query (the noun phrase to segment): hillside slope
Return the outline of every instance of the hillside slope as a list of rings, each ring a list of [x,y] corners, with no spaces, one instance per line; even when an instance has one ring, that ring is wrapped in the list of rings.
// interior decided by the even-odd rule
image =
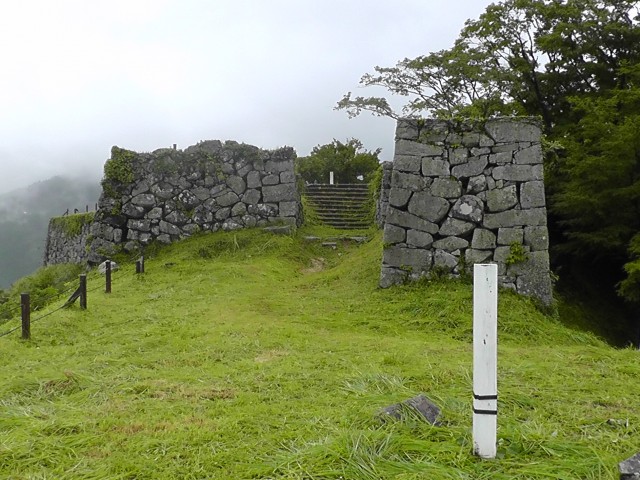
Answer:
[[[100,185],[98,180],[71,178],[57,176],[44,181],[37,182],[27,187],[0,195],[0,289],[7,288],[17,279],[34,271],[42,265],[49,221],[53,217],[62,216],[67,209],[72,214],[75,208],[83,212],[88,205],[92,211],[100,193]]]
[[[0,477],[15,479],[48,478],[83,479],[249,479],[408,479],[617,478],[617,463],[637,452],[640,430],[639,351],[613,348],[592,334],[572,328],[537,311],[528,300],[501,291],[499,302],[499,459],[484,462],[471,456],[471,285],[462,281],[435,281],[384,290],[377,289],[381,246],[380,234],[362,246],[339,243],[335,251],[297,237],[275,236],[258,231],[201,235],[163,249],[148,259],[144,275],[136,275],[130,263],[114,274],[113,294],[103,294],[103,277],[90,276],[88,310],[62,309],[33,323],[33,341],[21,342],[17,333],[0,338],[0,404]],[[443,427],[433,427],[416,418],[382,424],[376,415],[379,409],[423,392],[443,409]],[[60,300],[34,318],[58,308]],[[0,327],[0,332],[18,324],[15,320]]]

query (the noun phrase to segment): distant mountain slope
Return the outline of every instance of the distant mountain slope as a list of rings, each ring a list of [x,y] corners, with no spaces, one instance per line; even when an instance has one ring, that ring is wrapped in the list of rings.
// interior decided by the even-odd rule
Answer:
[[[71,213],[76,208],[84,211],[87,205],[93,209],[101,191],[98,179],[80,179],[58,176],[35,183],[27,187],[0,195],[0,288],[7,288],[15,280],[41,267],[48,222],[51,217],[62,215],[68,208]]]

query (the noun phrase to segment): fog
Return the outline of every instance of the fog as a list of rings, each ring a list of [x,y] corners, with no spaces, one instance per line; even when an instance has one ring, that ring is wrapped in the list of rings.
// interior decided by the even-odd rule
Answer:
[[[400,59],[450,47],[467,18],[476,18],[490,2],[486,0],[455,0],[448,2],[417,0],[269,0],[118,0],[106,2],[26,0],[5,4],[0,21],[0,44],[3,55],[3,73],[0,77],[0,193],[60,174],[99,179],[112,144],[142,152],[175,144],[182,148],[206,139],[236,140],[265,148],[292,145],[300,155],[307,155],[315,145],[358,137],[367,149],[382,148],[381,159],[392,159],[394,121],[365,114],[351,121],[344,112],[332,109],[345,92],[370,95],[383,93],[357,87],[361,75],[372,70],[375,65],[392,66]]]

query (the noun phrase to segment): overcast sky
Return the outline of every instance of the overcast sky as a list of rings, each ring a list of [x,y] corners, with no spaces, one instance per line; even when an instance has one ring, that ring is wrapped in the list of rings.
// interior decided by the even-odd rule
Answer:
[[[382,148],[381,159],[392,159],[394,121],[365,114],[350,121],[345,112],[332,110],[337,102],[348,90],[361,95],[377,92],[357,89],[360,77],[376,65],[393,66],[398,60],[450,47],[467,18],[477,18],[491,0],[190,0],[24,0],[5,2],[0,20],[0,193],[60,174],[80,174],[100,178],[112,144],[138,151],[150,151],[176,143],[180,149],[206,139],[234,140],[268,148],[292,145],[302,157],[316,145],[354,137],[361,139],[367,149]]]

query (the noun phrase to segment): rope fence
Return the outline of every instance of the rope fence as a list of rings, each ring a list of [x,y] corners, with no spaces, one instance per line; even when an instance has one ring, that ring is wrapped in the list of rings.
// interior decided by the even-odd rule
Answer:
[[[21,324],[4,332],[0,333],[0,337],[5,337],[18,330],[22,330],[22,340],[31,340],[31,325],[62,310],[72,305],[78,300],[81,309],[87,310],[87,294],[102,289],[108,294],[112,291],[112,262],[108,260],[105,263],[105,281],[104,285],[98,285],[88,290],[87,287],[87,275],[82,273],[79,277],[79,283],[78,287],[72,286],[63,291],[45,298],[45,302],[65,295],[73,290],[73,292],[65,302],[60,306],[32,320],[30,315],[35,311],[31,307],[30,294],[27,292],[21,294],[20,299],[20,305],[9,310],[9,312],[21,310]],[[144,256],[140,256],[136,263],[136,274],[144,273]]]

